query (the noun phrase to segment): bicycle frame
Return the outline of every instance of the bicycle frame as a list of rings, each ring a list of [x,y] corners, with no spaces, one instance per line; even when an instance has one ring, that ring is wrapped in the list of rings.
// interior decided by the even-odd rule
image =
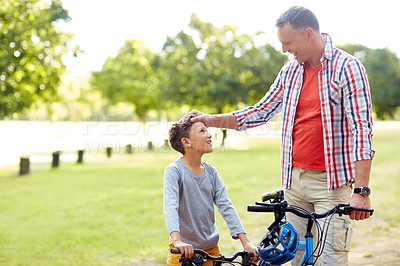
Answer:
[[[305,241],[299,241],[299,246],[298,250],[304,251],[304,254],[301,261],[299,265],[309,264],[313,264],[314,263],[313,252],[313,236],[311,235],[312,236],[307,236],[305,237]]]
[[[299,241],[299,247],[301,251],[304,247],[305,252],[299,265],[312,264],[314,263],[313,252],[314,254],[313,241],[313,235],[311,231],[312,229],[313,221],[310,217],[308,220],[307,229],[305,237],[305,241]]]

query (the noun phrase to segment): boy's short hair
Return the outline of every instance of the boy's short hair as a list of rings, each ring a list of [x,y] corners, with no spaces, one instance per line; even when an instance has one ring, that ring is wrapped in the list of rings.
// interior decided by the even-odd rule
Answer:
[[[191,118],[195,116],[196,115],[191,115],[189,116],[184,118],[180,121],[173,124],[170,129],[169,132],[169,142],[173,149],[183,154],[184,156],[185,152],[182,142],[182,138],[188,138],[190,134],[190,130],[192,126],[194,123],[190,121]]]

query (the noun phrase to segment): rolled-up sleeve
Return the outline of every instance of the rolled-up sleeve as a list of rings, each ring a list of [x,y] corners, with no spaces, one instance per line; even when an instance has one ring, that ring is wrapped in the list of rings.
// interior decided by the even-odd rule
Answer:
[[[281,76],[283,71],[281,71],[271,86],[269,90],[265,95],[258,103],[253,106],[248,107],[232,112],[232,114],[236,117],[239,131],[243,131],[247,129],[259,126],[266,123],[276,114],[281,111],[282,107],[283,89],[282,80]]]
[[[344,97],[346,114],[353,137],[353,157],[355,161],[373,159],[375,152],[372,148],[372,135],[373,137],[372,128],[373,123],[372,120],[372,107],[369,83],[368,82],[367,75],[364,66],[357,60],[355,59],[350,61],[344,70],[344,74],[347,78],[347,84],[344,84]]]

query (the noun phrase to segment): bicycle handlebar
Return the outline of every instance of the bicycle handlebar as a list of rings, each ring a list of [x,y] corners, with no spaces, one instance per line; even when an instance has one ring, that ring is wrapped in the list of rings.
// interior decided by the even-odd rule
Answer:
[[[194,249],[194,253],[197,254],[204,256],[210,255],[208,253],[203,250],[199,249]],[[170,252],[173,254],[181,254],[181,251],[177,248],[171,248]]]
[[[204,259],[213,260],[223,260],[228,262],[232,262],[238,257],[247,258],[245,257],[252,259],[254,258],[254,254],[252,252],[248,251],[239,251],[235,253],[230,257],[223,257],[225,256],[215,257],[210,255],[205,251],[201,249],[194,249],[194,254],[196,254],[201,255]],[[170,252],[174,254],[181,254],[181,251],[177,248],[171,248]]]
[[[347,204],[340,204],[336,206],[332,209],[326,212],[321,214],[311,213],[300,212],[299,210],[292,207],[285,202],[274,203],[270,203],[256,202],[256,206],[248,206],[248,212],[276,212],[274,211],[282,212],[290,212],[300,217],[305,218],[323,218],[334,213],[338,213],[340,215],[349,215],[353,210],[360,211],[369,212],[371,216],[375,210],[372,209],[366,209],[354,208]]]

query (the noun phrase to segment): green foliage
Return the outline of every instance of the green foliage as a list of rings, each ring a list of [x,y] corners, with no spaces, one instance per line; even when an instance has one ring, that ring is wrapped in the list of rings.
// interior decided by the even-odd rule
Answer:
[[[197,75],[201,76],[204,71],[202,66],[196,57],[200,49],[196,47],[192,37],[182,31],[175,36],[174,38],[168,37],[164,45],[161,55],[158,59],[159,72],[161,93],[162,93],[163,105],[168,109],[174,107],[172,106],[187,104],[193,106],[196,100],[197,99],[202,97],[200,86],[201,85],[196,83],[201,79]]]
[[[245,71],[242,72],[244,87],[243,89],[247,90],[247,94],[244,102],[251,105],[259,101],[265,94],[269,87],[274,81],[279,71],[288,59],[287,56],[282,54],[269,44],[266,44],[260,47],[254,47],[246,51],[242,59]]]
[[[72,36],[56,30],[56,22],[69,20],[68,12],[63,8],[60,0],[47,1],[43,0],[30,0],[26,1],[8,0],[1,3],[0,8],[0,119],[15,113],[20,113],[31,106],[33,102],[41,99],[45,101],[52,99],[56,93],[56,89],[59,83],[61,74],[65,68],[61,57],[68,52],[77,53],[78,47],[69,47]]]
[[[92,73],[91,85],[98,90],[114,105],[120,102],[130,103],[134,106],[136,114],[142,122],[150,110],[167,110],[186,105],[192,108],[199,108],[215,113],[227,112],[238,108],[239,104],[255,103],[265,92],[265,88],[272,84],[276,74],[287,58],[269,45],[256,47],[251,36],[245,35],[237,35],[235,27],[227,26],[218,29],[210,23],[203,23],[197,16],[193,14],[190,25],[192,30],[189,34],[181,31],[174,37],[168,37],[160,54],[155,54],[148,50],[142,42],[136,40],[126,41],[125,46],[121,48],[118,55],[107,59],[101,71]]]
[[[344,50],[356,56],[364,65],[367,71],[369,83],[370,83],[373,108],[378,118],[383,119],[390,117],[393,118],[397,107],[400,107],[400,60],[396,55],[387,48],[381,49],[371,49],[362,45],[347,44],[341,47]]]
[[[132,104],[135,108],[135,113],[138,117],[140,121],[145,121],[147,113],[151,110],[157,110],[159,101],[159,91],[158,80],[156,76],[156,70],[153,69],[152,62],[155,56],[142,42],[135,40],[127,40],[116,57],[109,57],[106,61],[101,71],[92,73],[91,85],[96,89],[102,92],[103,96],[109,100],[111,104],[116,104],[122,102]]]
[[[173,38],[168,38],[163,48],[162,59],[164,73],[161,79],[162,93],[170,105],[176,104],[180,105],[184,103],[192,107],[206,109],[213,113],[229,112],[236,109],[242,104],[253,104],[265,94],[266,90],[273,82],[277,74],[287,58],[268,44],[257,48],[251,36],[244,34],[239,35],[236,28],[231,26],[215,27],[210,23],[202,22],[196,15],[192,15],[190,26],[192,30],[191,35],[181,32]],[[173,99],[169,96],[173,94]]]

